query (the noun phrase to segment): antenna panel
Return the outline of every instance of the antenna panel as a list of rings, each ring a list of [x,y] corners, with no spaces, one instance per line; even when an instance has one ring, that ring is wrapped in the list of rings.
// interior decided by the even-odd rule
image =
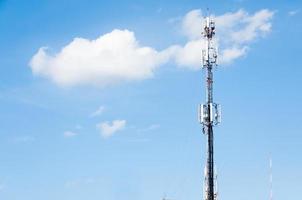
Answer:
[[[198,117],[199,123],[204,124],[202,125],[207,125],[211,123],[213,125],[218,125],[221,121],[221,106],[218,104],[214,103],[210,103],[208,104],[200,104],[198,108]]]

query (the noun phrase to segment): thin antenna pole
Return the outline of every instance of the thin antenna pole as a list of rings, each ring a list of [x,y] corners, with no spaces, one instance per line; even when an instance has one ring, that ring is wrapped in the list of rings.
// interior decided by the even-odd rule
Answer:
[[[272,158],[270,155],[269,161],[270,175],[270,193],[269,200],[273,200],[273,173],[272,169],[273,165]]]

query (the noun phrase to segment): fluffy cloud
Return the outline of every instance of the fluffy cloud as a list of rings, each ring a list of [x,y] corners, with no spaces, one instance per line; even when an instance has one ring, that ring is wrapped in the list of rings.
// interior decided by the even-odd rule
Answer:
[[[182,31],[185,36],[189,37],[189,39],[198,39],[201,37],[201,33],[202,27],[201,28],[203,16],[202,15],[201,10],[192,10],[185,15],[181,21],[182,21]]]
[[[178,46],[176,45],[172,47],[170,47],[171,52],[174,52],[170,55],[172,55],[172,58],[177,65],[180,66],[189,68],[194,69],[200,69],[201,61],[201,52],[204,47],[203,43],[204,41],[200,39],[196,40],[193,40],[188,42],[183,46]]]
[[[230,63],[232,62],[236,59],[245,55],[247,51],[248,47],[246,46],[240,47],[234,46],[232,47],[223,49],[223,51],[221,53],[221,61],[219,62],[224,63]]]
[[[183,33],[187,38],[187,42],[183,45],[176,44],[159,51],[151,47],[140,45],[133,32],[126,30],[114,30],[94,40],[90,40],[82,38],[76,38],[70,43],[64,47],[56,54],[50,54],[45,47],[40,48],[36,54],[31,59],[30,64],[33,74],[45,77],[51,80],[60,86],[66,87],[70,86],[85,85],[106,86],[125,82],[142,80],[152,77],[156,69],[160,66],[170,61],[175,63],[179,66],[191,69],[200,69],[201,63],[201,50],[205,47],[203,39],[201,38],[202,24],[203,20],[201,10],[192,10],[185,15],[181,20],[181,29]],[[216,42],[219,47],[219,64],[228,64],[247,54],[250,44],[259,38],[263,37],[271,31],[271,21],[275,12],[264,9],[251,14],[243,10],[223,14],[215,17],[217,28],[217,36]]]
[[[155,69],[159,66],[167,61],[168,57],[164,52],[159,52],[150,47],[145,46],[141,46],[135,37],[134,33],[127,30],[115,30],[107,34],[101,36],[95,40],[90,40],[82,38],[76,38],[69,44],[61,49],[59,53],[52,55],[47,52],[47,47],[40,48],[30,61],[30,66],[32,70],[33,74],[46,77],[50,79],[61,86],[92,85],[104,86],[113,84],[124,81],[140,80],[152,77]]]
[[[227,64],[232,62],[236,59],[245,55],[249,47],[250,43],[264,36],[271,31],[271,20],[274,14],[271,10],[263,9],[251,15],[243,10],[232,13],[226,13],[222,15],[214,17],[216,22],[217,32],[216,42],[220,49],[219,58],[219,64]],[[201,31],[202,33],[201,25],[203,21],[201,10],[193,10],[186,14],[182,20],[182,31],[189,41],[183,46],[178,46],[174,47],[174,59],[178,65],[196,69],[200,68],[201,57],[200,55],[201,49],[205,48],[204,42],[201,38]]]
[[[126,120],[115,120],[110,123],[111,122],[103,122],[96,125],[96,128],[100,131],[102,136],[105,138],[107,138],[111,136],[118,131],[123,130],[125,128],[126,124]]]
[[[264,9],[259,11],[252,15],[249,15],[245,10],[240,10],[234,13],[227,13],[221,16],[216,17],[216,21],[218,30],[218,33],[221,33],[220,37],[226,37],[227,39],[222,41],[229,43],[231,42],[237,44],[235,45],[245,44],[265,35],[271,31],[271,20],[274,14],[274,12]]]

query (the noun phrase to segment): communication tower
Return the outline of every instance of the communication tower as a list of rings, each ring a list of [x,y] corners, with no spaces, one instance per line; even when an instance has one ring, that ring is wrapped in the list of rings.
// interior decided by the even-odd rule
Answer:
[[[203,132],[207,137],[207,159],[205,168],[204,173],[205,173],[204,192],[204,200],[218,200],[217,179],[217,175],[214,169],[214,140],[213,127],[217,125],[221,122],[221,108],[219,104],[214,103],[213,98],[213,70],[217,65],[217,59],[218,55],[216,45],[214,38],[215,34],[215,23],[212,17],[209,16],[204,19],[204,23],[202,35],[203,35],[205,44],[204,47],[205,47],[202,51],[202,67],[206,73],[206,104],[200,104],[198,109],[199,117],[198,115],[199,121],[202,125]]]

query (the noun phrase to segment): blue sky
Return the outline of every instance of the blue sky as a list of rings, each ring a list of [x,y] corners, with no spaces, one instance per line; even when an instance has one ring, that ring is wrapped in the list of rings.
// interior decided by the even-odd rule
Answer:
[[[182,24],[190,12],[194,10],[197,17],[210,6],[212,12],[223,19],[226,13],[237,14],[241,9],[243,17],[233,21],[238,29],[244,29],[244,19],[248,20],[262,9],[273,15],[262,24],[271,24],[269,30],[258,27],[248,41],[230,41],[228,37],[220,37],[221,47],[225,49],[236,47],[242,54],[228,62],[221,64],[215,71],[215,101],[222,105],[223,115],[222,123],[215,130],[215,157],[218,170],[219,194],[221,199],[269,199],[269,154],[273,157],[274,199],[286,199],[295,198],[301,186],[302,175],[301,144],[301,133],[302,97],[300,93],[302,81],[302,71],[300,62],[302,23],[302,1],[267,1],[231,0],[222,2],[200,1],[167,1],[163,2],[145,1],[40,1],[30,0],[25,2],[1,0],[0,5],[0,125],[0,198],[8,200],[77,200],[88,199],[115,200],[122,199],[145,200],[161,199],[165,195],[173,200],[202,199],[203,169],[205,158],[205,138],[197,121],[197,105],[204,102],[204,79],[203,72],[183,61],[184,56],[182,47],[191,40],[184,32]],[[113,30],[121,30],[117,34],[139,43],[133,49],[131,41],[125,45],[125,55],[131,49],[135,59],[128,60],[119,54],[116,60],[95,59],[90,62],[93,41],[107,34],[110,48],[115,40],[111,38]],[[88,51],[83,51],[81,43],[76,55],[73,46],[67,53],[80,56],[83,60],[72,61],[72,66],[65,63],[66,54],[60,50],[70,44],[75,38],[84,38],[80,41],[87,45]],[[122,74],[106,66],[119,61],[130,62],[121,66]],[[39,62],[31,62],[41,47],[48,47],[45,57],[39,57]],[[104,69],[101,74],[94,68],[89,69],[90,65]],[[68,73],[57,70],[64,66]],[[143,55],[134,53],[143,51],[148,51]],[[118,42],[117,49],[121,49]]]

